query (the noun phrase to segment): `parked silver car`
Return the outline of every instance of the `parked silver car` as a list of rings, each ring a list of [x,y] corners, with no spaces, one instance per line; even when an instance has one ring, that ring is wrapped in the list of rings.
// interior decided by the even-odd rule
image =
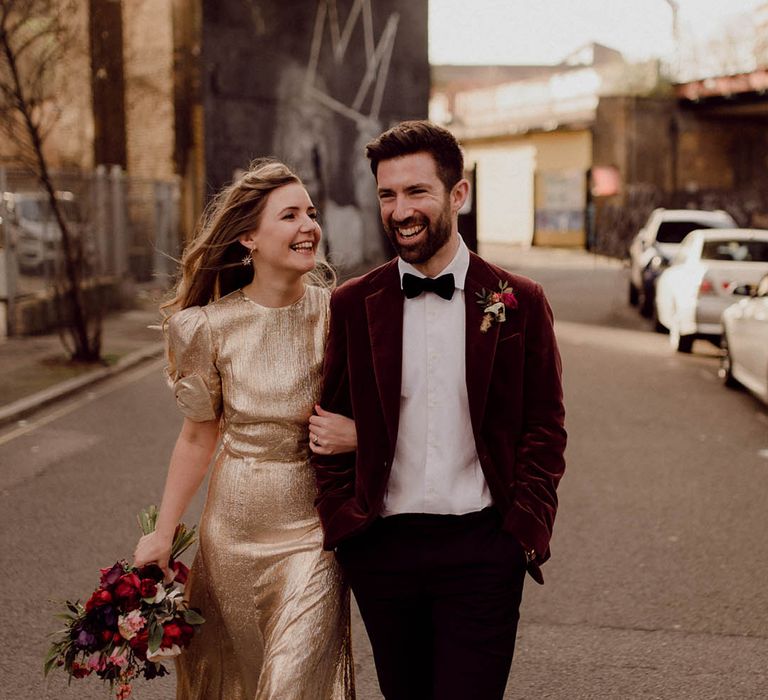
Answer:
[[[721,366],[720,374],[727,386],[735,387],[741,384],[768,405],[768,274],[766,274],[754,288],[743,289],[752,293],[729,307],[724,311],[722,318],[723,325]]]
[[[656,288],[656,313],[659,324],[669,330],[671,343],[674,349],[681,352],[690,352],[695,338],[704,338],[719,345],[722,331],[722,313],[734,302],[733,289],[746,284],[756,284],[764,274],[768,273],[768,230],[748,229],[693,230],[683,241],[671,265],[659,277]]]
[[[12,229],[17,245],[17,257],[20,270],[25,273],[39,274],[44,272],[50,274],[61,264],[62,257],[61,242],[61,231],[53,215],[46,192],[29,191],[27,192],[7,192],[2,195],[8,219],[7,223]],[[74,195],[69,192],[57,192],[56,196],[63,215],[74,237],[84,236],[82,212]]]

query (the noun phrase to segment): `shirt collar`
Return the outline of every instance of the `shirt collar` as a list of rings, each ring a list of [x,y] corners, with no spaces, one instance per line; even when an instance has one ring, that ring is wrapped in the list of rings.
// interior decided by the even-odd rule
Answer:
[[[469,250],[460,235],[459,237],[459,245],[455,255],[451,262],[435,277],[445,274],[453,274],[456,289],[463,290],[465,286],[465,281],[470,261]],[[405,273],[409,273],[422,278],[426,277],[423,273],[417,270],[414,266],[398,257],[398,269],[402,289],[402,278]]]

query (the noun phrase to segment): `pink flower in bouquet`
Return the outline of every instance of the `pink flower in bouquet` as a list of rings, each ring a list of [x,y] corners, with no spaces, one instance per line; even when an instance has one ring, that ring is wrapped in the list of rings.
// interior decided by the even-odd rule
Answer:
[[[120,653],[111,655],[109,656],[108,661],[114,666],[121,669],[126,667],[129,663],[129,659],[126,651],[121,651]]]
[[[106,663],[102,655],[98,654],[90,657],[87,662],[87,667],[93,671],[103,671],[106,667]]]
[[[136,609],[125,615],[121,615],[118,619],[118,628],[122,637],[126,640],[130,640],[134,638],[138,632],[144,628],[146,624],[146,620],[141,614],[140,610]]]
[[[117,603],[122,610],[129,611],[139,607],[141,597],[140,592],[141,581],[136,573],[127,573],[122,575],[114,587],[113,593]]]

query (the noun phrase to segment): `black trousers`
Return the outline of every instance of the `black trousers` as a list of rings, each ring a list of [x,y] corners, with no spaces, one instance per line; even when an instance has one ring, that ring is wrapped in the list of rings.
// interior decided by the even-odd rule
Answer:
[[[355,595],[372,647],[379,683],[386,700],[502,700],[514,650],[525,571],[525,553],[517,541],[501,529],[501,518],[493,507],[465,515],[404,514],[377,519],[369,529],[338,546],[337,556]]]

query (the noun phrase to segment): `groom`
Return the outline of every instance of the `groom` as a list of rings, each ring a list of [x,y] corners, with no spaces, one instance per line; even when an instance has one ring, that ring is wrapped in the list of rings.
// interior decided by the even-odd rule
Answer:
[[[377,183],[382,222],[398,258],[338,288],[332,296],[321,405],[326,409],[355,417],[359,445],[356,454],[313,456],[318,485],[317,507],[324,526],[326,548],[334,550],[353,590],[371,642],[380,686],[387,700],[501,700],[512,660],[525,572],[542,584],[540,566],[549,556],[549,543],[557,506],[556,488],[564,470],[565,434],[560,365],[551,312],[540,285],[491,265],[469,251],[458,233],[458,213],[468,195],[461,150],[451,133],[425,120],[400,123],[368,144],[366,152]]]

